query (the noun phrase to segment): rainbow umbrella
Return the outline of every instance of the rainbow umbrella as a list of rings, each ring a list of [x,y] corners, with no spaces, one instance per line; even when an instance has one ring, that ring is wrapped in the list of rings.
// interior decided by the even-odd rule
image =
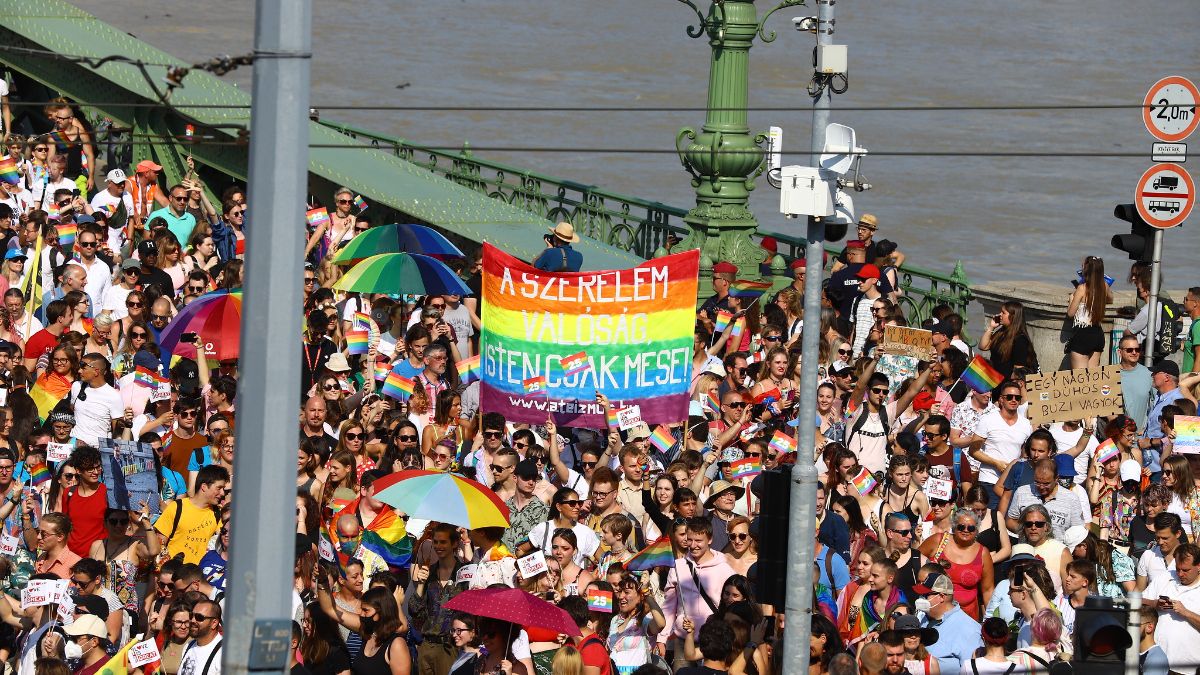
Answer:
[[[469,529],[489,527],[509,527],[509,509],[492,490],[475,481],[453,474],[422,470],[405,470],[377,479],[373,485],[374,498],[413,518],[454,524]]]
[[[182,358],[196,359],[195,345],[180,342],[180,337],[185,333],[198,333],[206,342],[206,356],[211,360],[219,361],[239,358],[242,305],[242,290],[221,290],[203,294],[185,306],[160,334],[159,348]]]
[[[464,253],[437,231],[426,226],[413,224],[390,224],[371,228],[357,235],[337,253],[333,261],[336,264],[354,264],[377,254],[404,252],[443,257],[464,257]]]
[[[447,294],[470,295],[471,291],[459,277],[441,261],[425,255],[406,253],[387,253],[372,256],[356,264],[341,277],[333,287],[338,290],[371,293],[427,295],[443,295]]]

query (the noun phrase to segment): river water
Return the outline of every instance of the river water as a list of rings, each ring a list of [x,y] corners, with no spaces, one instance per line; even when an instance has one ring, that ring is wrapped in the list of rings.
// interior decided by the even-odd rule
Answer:
[[[702,125],[709,56],[707,41],[688,39],[683,30],[696,15],[673,0],[441,0],[430,2],[315,2],[312,103],[316,107],[371,105],[459,107],[496,106],[578,107],[582,112],[412,111],[328,110],[322,115],[434,146],[472,144],[478,155],[686,208],[694,203],[688,180],[672,150],[678,128]],[[855,127],[861,145],[878,152],[957,152],[956,157],[867,156],[862,170],[875,189],[854,195],[857,211],[878,214],[881,236],[897,240],[913,264],[948,273],[959,258],[973,281],[1024,279],[1068,283],[1085,254],[1105,256],[1111,275],[1123,280],[1129,262],[1107,242],[1128,227],[1111,215],[1114,204],[1129,201],[1148,160],[1151,140],[1137,109],[1035,111],[835,111],[831,120]],[[1164,75],[1181,74],[1200,82],[1200,4],[1194,0],[1009,0],[1004,2],[840,0],[834,41],[849,45],[849,91],[833,100],[840,107],[1139,104],[1149,85]],[[253,2],[217,0],[199,5],[190,0],[81,0],[80,7],[187,61],[252,51]],[[751,49],[751,107],[792,109],[750,112],[751,128],[782,126],[785,151],[808,150],[811,113],[805,92],[814,37],[794,31],[790,18],[816,9],[799,7],[779,11],[769,21],[780,37]],[[1200,255],[1200,214],[1165,234],[1166,285],[1176,289],[1199,283],[1194,264]],[[764,229],[803,235],[802,228],[778,215],[778,192],[761,180],[750,204]],[[638,148],[635,154],[530,153],[484,148]],[[1146,158],[1070,158],[1056,152],[1144,152]],[[696,107],[690,112],[605,112],[595,107]],[[1033,158],[987,157],[977,153],[1031,151],[1052,155]],[[248,90],[251,72],[245,68],[225,77]],[[808,163],[796,155],[784,163]],[[773,5],[759,1],[760,14]]]

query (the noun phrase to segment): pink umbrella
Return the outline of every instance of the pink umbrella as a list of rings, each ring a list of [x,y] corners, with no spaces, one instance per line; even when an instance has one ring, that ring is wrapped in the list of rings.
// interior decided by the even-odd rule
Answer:
[[[463,591],[445,604],[446,608],[464,612],[472,615],[506,621],[522,626],[530,626],[548,629],[572,636],[578,636],[582,634],[568,613],[556,606],[520,589],[510,588],[488,588]]]

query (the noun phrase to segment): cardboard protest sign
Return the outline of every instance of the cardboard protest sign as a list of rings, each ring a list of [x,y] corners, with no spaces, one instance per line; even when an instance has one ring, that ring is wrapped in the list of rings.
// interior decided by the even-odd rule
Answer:
[[[931,361],[936,355],[932,342],[932,332],[928,330],[907,327],[887,325],[884,329],[884,338],[880,349],[885,353],[912,356],[924,361]]]
[[[66,461],[70,456],[74,449],[74,441],[65,443],[48,442],[46,458],[48,462],[59,462]]]
[[[947,480],[930,477],[927,480],[923,488],[926,495],[929,499],[934,499],[948,501],[952,500],[953,483]]]
[[[634,405],[617,411],[618,427],[621,431],[626,431],[643,422],[641,414],[640,406]]]
[[[161,514],[161,502],[157,474],[155,452],[152,445],[117,439],[101,438],[98,442],[104,481],[107,491],[108,506],[112,508],[141,511],[141,502],[147,503],[152,517]]]
[[[543,272],[486,243],[483,248],[480,409],[503,412],[510,422],[543,424],[551,413],[559,425],[603,428],[607,413],[595,399],[599,391],[620,408],[639,406],[642,420],[650,426],[673,423],[687,418],[692,369],[693,335],[700,251],[692,250],[650,260],[630,269],[577,272]]]
[[[128,655],[129,667],[136,668],[160,660],[161,656],[156,641],[152,638],[145,641],[132,645],[129,650]]]
[[[7,556],[11,556],[15,555],[19,546],[19,541],[16,537],[11,535],[6,532],[0,532],[0,554]]]
[[[456,574],[455,584],[460,584],[465,583],[469,584],[475,578],[478,568],[477,564],[469,564],[461,566]]]
[[[1110,416],[1124,413],[1119,364],[1100,368],[1089,368],[1058,371],[1040,375],[1028,375],[1026,381],[1027,415],[1034,426],[1050,422],[1080,420],[1097,416]]]

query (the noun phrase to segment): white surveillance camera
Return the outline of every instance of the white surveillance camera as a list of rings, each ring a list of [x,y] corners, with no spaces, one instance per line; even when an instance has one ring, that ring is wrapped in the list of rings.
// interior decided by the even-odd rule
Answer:
[[[796,30],[803,32],[810,32],[815,33],[818,26],[818,17],[793,17],[792,20],[795,26]]]

